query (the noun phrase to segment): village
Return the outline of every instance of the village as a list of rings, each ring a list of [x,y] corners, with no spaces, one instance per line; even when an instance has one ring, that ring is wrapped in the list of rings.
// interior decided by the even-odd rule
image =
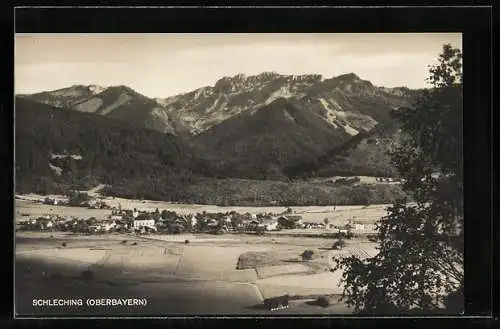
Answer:
[[[72,199],[64,200],[46,198],[32,202],[56,206],[71,206],[92,209],[111,209],[111,214],[104,219],[98,219],[94,217],[85,218],[71,217],[65,217],[55,214],[47,214],[33,218],[17,221],[17,231],[56,231],[86,234],[121,233],[134,233],[139,235],[152,234],[170,234],[193,233],[226,234],[248,233],[255,234],[263,234],[267,232],[276,232],[284,230],[311,229],[321,229],[351,237],[356,231],[365,231],[366,225],[350,220],[344,225],[335,225],[330,223],[326,217],[322,223],[304,221],[301,215],[293,214],[291,207],[281,213],[238,213],[234,211],[211,213],[205,211],[193,214],[180,214],[174,211],[156,209],[152,211],[133,209],[124,209],[120,207],[111,207],[103,201],[96,199],[86,200],[76,204]]]

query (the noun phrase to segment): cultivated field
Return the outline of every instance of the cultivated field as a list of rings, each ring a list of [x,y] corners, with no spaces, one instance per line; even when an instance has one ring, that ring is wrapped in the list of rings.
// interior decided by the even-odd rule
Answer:
[[[83,218],[87,218],[94,217],[98,219],[104,219],[111,215],[111,210],[101,209],[90,209],[78,207],[70,207],[54,205],[49,205],[34,203],[30,200],[15,200],[15,217],[17,221],[21,221],[31,217],[32,218],[47,215],[59,215],[68,218],[72,217]]]
[[[365,258],[376,253],[375,244],[361,239],[350,240],[342,251],[330,250],[334,240],[318,237],[298,237],[267,234],[263,236],[226,234],[221,236],[202,234],[136,236],[132,235],[109,234],[88,236],[59,232],[16,232],[16,265],[15,269],[16,311],[17,315],[43,314],[47,315],[66,314],[114,315],[119,314],[179,315],[196,314],[248,314],[263,315],[272,313],[262,307],[263,298],[289,294],[293,298],[288,309],[272,312],[280,314],[344,314],[352,311],[340,302],[325,308],[313,305],[313,297],[321,295],[339,295],[343,289],[339,286],[341,273],[330,271],[333,257],[354,254]],[[326,217],[334,224],[353,219],[371,224],[385,213],[385,206],[355,207],[338,207],[334,210],[330,207],[293,207],[296,213],[302,215],[305,221],[322,221]],[[152,210],[156,208],[177,211],[183,209],[190,213],[235,211],[254,213],[269,212],[280,213],[286,208],[231,207],[223,208],[214,206],[180,205],[156,202],[145,202],[111,198],[105,200],[109,205]],[[32,298],[61,298],[148,298],[147,306],[115,307],[108,306],[104,307],[32,307]],[[49,214],[68,216],[106,218],[112,211],[35,204],[26,200],[16,200],[16,220]],[[236,269],[240,255],[250,252],[270,253],[274,263],[241,270]],[[307,249],[314,251],[313,259],[306,261],[301,260],[301,253]],[[86,280],[79,278],[84,270],[92,270],[93,278]]]

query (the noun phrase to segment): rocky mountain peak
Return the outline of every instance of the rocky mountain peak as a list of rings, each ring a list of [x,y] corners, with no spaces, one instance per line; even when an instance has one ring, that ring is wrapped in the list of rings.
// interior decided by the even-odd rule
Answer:
[[[148,127],[165,132],[174,124],[196,135],[233,117],[246,112],[251,113],[278,100],[271,108],[291,102],[299,108],[303,108],[318,115],[334,129],[344,130],[353,135],[360,131],[368,131],[378,124],[389,121],[389,113],[391,109],[407,106],[415,92],[402,88],[391,88],[375,87],[370,81],[364,80],[354,73],[348,73],[326,79],[321,74],[300,74],[286,75],[271,71],[267,71],[259,74],[249,75],[242,73],[222,77],[212,86],[207,86],[166,98],[151,99],[124,85],[104,87],[95,84],[89,85],[77,85],[63,89],[25,96],[36,101],[59,107],[69,108],[78,111],[98,114],[129,121],[142,121]]]
[[[364,80],[354,73],[348,73],[327,79],[319,74],[286,75],[271,71],[267,71],[259,74],[251,75],[240,73],[233,76],[226,76],[218,80],[213,87],[203,87],[187,93],[156,101],[166,108],[167,112],[179,117],[182,123],[194,134],[198,134],[236,115],[245,112],[253,113],[261,107],[267,105],[280,98],[298,103],[300,107],[305,107],[318,114],[334,127],[343,127],[351,132],[371,129],[377,122],[386,120],[385,110],[385,104],[389,104],[387,108],[400,106],[406,104],[406,95],[401,92],[388,92],[374,86],[370,81]],[[351,126],[345,123],[354,120]],[[368,105],[372,103],[376,106]]]
[[[275,78],[280,76],[281,75],[274,71],[265,71],[267,72],[263,72],[257,75],[257,77],[266,79],[271,78]]]

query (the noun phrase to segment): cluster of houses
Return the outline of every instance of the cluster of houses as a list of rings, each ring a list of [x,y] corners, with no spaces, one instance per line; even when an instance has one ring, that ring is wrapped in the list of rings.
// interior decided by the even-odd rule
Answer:
[[[127,228],[126,224],[108,220],[99,220],[94,217],[86,219],[81,219],[73,217],[70,219],[56,216],[42,216],[40,217],[31,219],[18,223],[18,229],[22,231],[56,231],[80,233],[95,233],[115,231],[121,231],[125,232]]]
[[[194,214],[181,214],[171,211],[157,209],[153,211],[125,210],[112,208],[112,214],[105,219],[99,220],[93,217],[88,219],[66,218],[50,215],[27,220],[19,223],[19,230],[47,230],[66,231],[78,233],[96,233],[129,232],[141,234],[151,233],[178,234],[183,232],[221,234],[226,233],[263,233],[267,231],[276,231],[286,229],[326,229],[328,225],[321,223],[303,222],[302,216],[287,214],[277,215],[269,213],[265,214],[241,214],[234,211],[223,213],[209,213],[205,212]],[[354,229],[363,231],[364,225],[350,222],[346,225],[337,227],[330,224],[329,228],[341,232]]]
[[[94,233],[125,232],[148,233],[154,232],[175,234],[184,232],[220,234],[230,232],[252,232],[261,233],[265,231],[274,231],[283,228],[295,228],[302,227],[300,216],[283,216],[277,217],[270,214],[240,214],[235,212],[219,213],[198,213],[194,215],[180,215],[174,212],[165,210],[161,212],[157,209],[152,212],[140,211],[136,209],[130,210],[113,210],[111,215],[106,219],[99,220],[94,217],[86,219],[68,218],[52,215],[48,215],[19,222],[18,230],[57,231],[66,231],[78,233]]]
[[[60,200],[47,197],[44,199],[39,200],[39,202],[48,205],[67,205],[68,203],[68,201],[66,200]]]

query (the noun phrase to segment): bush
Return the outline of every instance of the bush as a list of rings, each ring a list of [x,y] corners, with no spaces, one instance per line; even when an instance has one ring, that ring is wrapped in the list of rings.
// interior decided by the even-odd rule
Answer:
[[[133,246],[137,245],[137,242],[133,242],[132,244]]]
[[[350,231],[346,232],[348,233],[340,232],[334,235],[334,237],[338,238],[339,239],[350,239],[354,237],[354,234]]]
[[[331,305],[330,300],[327,296],[319,296],[316,300],[316,304],[319,306],[323,307],[327,307]]]
[[[255,233],[258,235],[264,235],[265,233],[265,228],[261,227],[257,227],[255,230]]]
[[[66,247],[67,245],[64,241],[62,244],[63,247]]]
[[[90,197],[87,193],[75,191],[70,191],[68,195],[68,205],[73,206],[79,206],[86,203],[88,204],[89,199],[90,201]]]
[[[333,244],[332,249],[337,250],[343,249],[344,248],[346,244],[344,239],[339,239]]]
[[[189,240],[185,240],[185,244],[189,244],[191,242]]]
[[[314,253],[314,251],[310,250],[305,250],[302,254],[302,259],[305,260],[311,260]]]
[[[122,239],[121,244],[123,244],[127,243],[127,240],[123,240]]]

